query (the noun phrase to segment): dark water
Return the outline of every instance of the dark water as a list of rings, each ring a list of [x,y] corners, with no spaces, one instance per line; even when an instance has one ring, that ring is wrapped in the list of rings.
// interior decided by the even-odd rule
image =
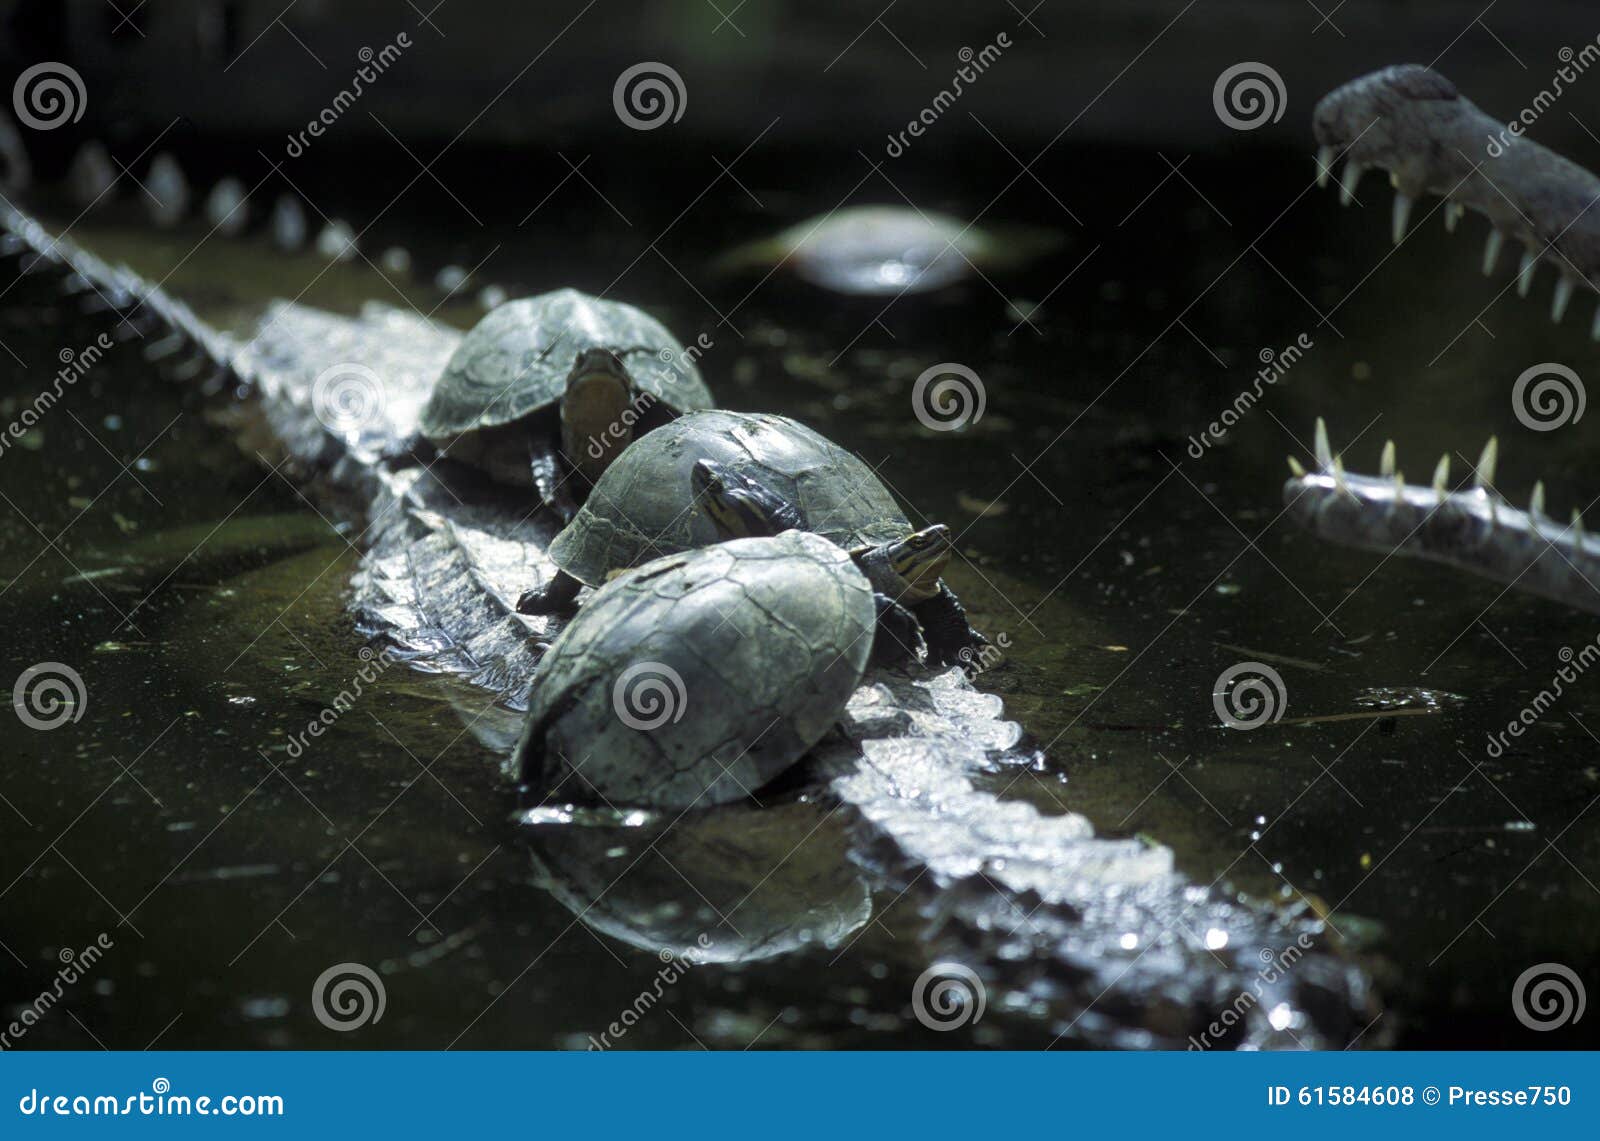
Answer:
[[[1146,834],[1173,847],[1186,874],[1261,897],[1310,900],[1378,970],[1388,1031],[1405,1045],[1593,1045],[1592,1023],[1537,1036],[1512,1019],[1510,988],[1528,966],[1600,960],[1599,700],[1587,677],[1502,756],[1484,746],[1556,673],[1559,652],[1600,635],[1594,619],[1433,569],[1322,547],[1278,518],[1284,454],[1308,460],[1313,418],[1323,413],[1353,467],[1372,470],[1387,436],[1417,482],[1443,450],[1472,461],[1490,431],[1503,441],[1499,485],[1518,494],[1543,477],[1556,515],[1596,494],[1588,421],[1540,435],[1512,417],[1510,383],[1530,363],[1592,359],[1577,319],[1562,328],[1476,272],[1482,223],[1446,238],[1437,215],[1391,257],[1386,191],[1367,183],[1366,208],[1341,211],[1299,154],[1196,156],[1176,179],[1157,154],[1062,149],[995,202],[983,219],[1057,228],[1065,245],[1033,268],[886,303],[829,296],[783,275],[717,278],[707,266],[728,245],[850,201],[904,202],[970,217],[993,198],[993,181],[938,157],[873,174],[857,155],[795,155],[715,181],[710,156],[667,154],[624,168],[597,161],[519,225],[553,179],[511,194],[481,155],[444,174],[475,214],[422,186],[391,208],[383,172],[317,186],[318,203],[415,252],[417,282],[387,283],[374,272],[188,230],[155,238],[120,216],[81,220],[71,234],[94,251],[127,259],[218,322],[237,322],[275,295],[346,312],[370,297],[469,326],[478,310],[425,284],[448,261],[519,293],[568,284],[646,305],[686,341],[710,337],[702,368],[725,405],[797,415],[863,454],[919,515],[955,526],[964,558],[948,577],[1006,654],[981,680],[1049,753],[1045,770],[993,778],[1009,795],[1083,812],[1107,835]],[[892,898],[866,899],[825,816],[802,798],[751,837],[709,822],[666,846],[550,829],[532,843],[508,826],[513,797],[468,721],[483,697],[456,681],[389,669],[323,737],[294,755],[288,744],[364,666],[341,601],[356,558],[337,525],[208,416],[209,405],[118,352],[72,388],[28,441],[0,455],[0,613],[9,677],[42,660],[73,665],[88,692],[82,719],[49,732],[11,728],[0,785],[4,1002],[26,1004],[53,979],[61,948],[111,941],[100,966],[24,1039],[31,1046],[581,1046],[655,983],[669,933],[714,927],[743,964],[695,966],[621,1041],[622,1046],[952,1046],[908,1017],[911,981],[922,968],[917,920]],[[346,1037],[319,1027],[307,1001],[315,977],[346,960],[379,968],[389,997],[384,1020]],[[987,412],[961,432],[928,432],[911,413],[911,385],[926,366],[962,362],[982,376]],[[1211,694],[1220,673],[1246,660],[1272,664],[1288,693],[1282,721],[1248,733],[1220,727]],[[4,327],[7,421],[56,369],[63,330],[25,318]],[[1303,334],[1312,345],[1220,445],[1191,457],[1187,443],[1250,385],[1263,349],[1282,350]],[[1010,302],[1042,304],[1021,323]]]

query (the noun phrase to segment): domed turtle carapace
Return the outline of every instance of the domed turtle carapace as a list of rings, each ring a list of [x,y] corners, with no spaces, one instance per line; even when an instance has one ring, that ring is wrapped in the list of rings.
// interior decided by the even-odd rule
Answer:
[[[505,303],[489,313],[466,335],[450,359],[421,416],[420,433],[438,449],[509,484],[536,487],[543,501],[568,516],[619,452],[635,438],[685,412],[715,405],[692,359],[662,324],[633,306],[563,289]]]
[[[526,725],[513,757],[524,781],[541,793],[616,805],[678,808],[727,802],[755,792],[809,750],[837,720],[862,677],[873,642],[875,617],[871,584],[845,551],[818,535],[791,530],[774,538],[745,538],[658,559],[617,577],[596,594],[553,643],[539,667]]]
[[[914,613],[927,637],[930,664],[947,665],[960,659],[962,650],[985,642],[968,624],[958,599],[938,577],[954,548],[946,526],[916,530],[872,470],[858,458],[800,423],[780,416],[714,411],[690,414],[653,433],[623,453],[599,481],[582,509],[553,542],[548,553],[560,572],[518,601],[523,613],[552,613],[570,609],[582,585],[598,586],[613,574],[653,558],[716,544],[730,525],[734,534],[774,534],[793,526],[821,535],[850,552],[881,593]],[[718,520],[711,492],[730,487],[745,506],[744,519]]]

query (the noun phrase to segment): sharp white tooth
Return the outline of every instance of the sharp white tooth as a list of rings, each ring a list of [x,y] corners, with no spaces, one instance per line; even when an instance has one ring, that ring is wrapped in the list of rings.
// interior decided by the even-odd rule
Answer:
[[[1320,470],[1325,471],[1332,469],[1334,462],[1325,421],[1320,417],[1316,420],[1314,444],[1315,456]]]
[[[1521,297],[1526,297],[1531,289],[1537,260],[1537,256],[1531,248],[1525,248],[1518,271],[1517,293]]]
[[[1396,472],[1395,477],[1395,494],[1396,500],[1403,498],[1405,485],[1403,473]]]
[[[1542,481],[1538,481],[1534,486],[1531,497],[1530,506],[1530,513],[1536,517],[1545,515],[1545,489]]]
[[[1354,192],[1365,169],[1362,165],[1353,161],[1348,161],[1345,167],[1340,182],[1340,199],[1341,205],[1349,205],[1354,199]]]
[[[1561,323],[1575,290],[1576,280],[1570,275],[1563,273],[1559,278],[1553,297],[1551,316],[1552,322]]]
[[[1397,193],[1393,201],[1392,216],[1392,239],[1394,244],[1398,245],[1403,239],[1408,228],[1411,210],[1414,200],[1409,196],[1403,193]]]
[[[1573,508],[1571,515],[1571,521],[1570,526],[1574,533],[1575,541],[1582,545],[1584,537],[1584,531],[1581,512],[1578,508]]]
[[[1600,306],[1597,306],[1595,316],[1592,322],[1590,334],[1592,340],[1600,341]]]
[[[1492,229],[1486,240],[1482,266],[1483,272],[1486,276],[1493,273],[1498,261],[1503,244],[1504,236],[1502,232],[1497,229]]]
[[[1380,461],[1380,476],[1390,476],[1396,473],[1396,448],[1393,440],[1387,440],[1384,446]]]
[[[1450,470],[1450,461],[1449,454],[1444,454],[1436,466],[1433,476],[1432,485],[1434,490],[1442,495],[1446,492],[1446,487],[1448,483]]]
[[[1465,207],[1459,203],[1447,202],[1444,208],[1444,221],[1447,232],[1453,233],[1459,221],[1465,214]]]
[[[1480,457],[1477,467],[1477,479],[1476,486],[1480,488],[1492,488],[1498,456],[1498,443],[1497,438],[1491,436],[1487,442]]]
[[[1305,478],[1306,472],[1302,465],[1292,456],[1288,456],[1287,461],[1292,474],[1296,478]]]
[[[1342,460],[1342,456],[1336,454],[1333,458],[1333,473],[1337,485],[1342,488],[1346,487],[1346,474]]]
[[[1336,152],[1334,146],[1320,146],[1316,157],[1317,169],[1317,186],[1321,188],[1326,187],[1330,177],[1331,167]]]

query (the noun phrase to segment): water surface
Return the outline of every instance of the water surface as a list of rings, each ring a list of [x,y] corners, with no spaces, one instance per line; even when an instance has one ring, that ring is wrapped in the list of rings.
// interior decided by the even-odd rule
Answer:
[[[447,198],[418,191],[382,214],[366,242],[412,249],[416,281],[188,230],[156,237],[118,213],[79,220],[70,233],[91,250],[128,260],[221,323],[237,323],[274,296],[350,313],[370,297],[467,327],[479,310],[428,285],[437,267],[457,262],[518,293],[567,284],[646,305],[687,341],[708,335],[703,371],[726,406],[799,416],[864,455],[919,516],[953,524],[964,556],[948,577],[1005,654],[981,679],[1045,752],[1041,766],[991,778],[1005,795],[1087,814],[1102,833],[1158,838],[1196,882],[1314,906],[1375,965],[1388,1002],[1384,1030],[1405,1046],[1593,1044],[1588,1025],[1533,1036],[1511,1018],[1511,982],[1535,962],[1593,963],[1600,948],[1597,699],[1593,684],[1568,692],[1512,750],[1490,757],[1485,735],[1515,718],[1573,648],[1600,635],[1592,618],[1423,566],[1326,548],[1279,518],[1285,454],[1306,461],[1316,414],[1363,471],[1392,436],[1415,483],[1443,450],[1465,463],[1495,431],[1508,495],[1544,478],[1554,514],[1589,502],[1593,475],[1579,463],[1588,423],[1539,435],[1512,417],[1510,382],[1532,362],[1589,360],[1580,320],[1552,329],[1538,305],[1477,276],[1479,228],[1447,238],[1436,215],[1390,257],[1385,191],[1341,212],[1301,155],[1216,155],[1190,160],[1178,181],[1153,153],[1061,148],[1038,171],[1069,194],[1079,225],[1042,189],[1018,184],[985,218],[1058,228],[1064,247],[1032,269],[891,302],[833,297],[781,274],[718,279],[707,266],[724,247],[834,206],[859,182],[859,156],[746,158],[739,185],[683,180],[684,156],[661,155],[649,178],[597,164],[595,194],[574,185],[519,225],[532,203],[469,181],[478,226]],[[0,456],[0,614],[11,675],[40,660],[73,664],[88,687],[82,720],[47,733],[12,728],[0,791],[5,1002],[27,1004],[53,976],[61,949],[110,938],[102,965],[26,1038],[35,1046],[583,1046],[656,980],[669,942],[712,928],[730,960],[688,970],[621,1046],[960,1046],[909,1018],[910,983],[924,967],[917,915],[863,890],[830,817],[802,796],[754,835],[714,817],[661,846],[647,830],[516,832],[493,740],[516,725],[460,681],[388,669],[310,745],[290,746],[366,665],[342,604],[359,531],[266,462],[204,401],[120,352],[77,383],[26,443]],[[375,965],[386,980],[388,1013],[360,1035],[331,1035],[311,1016],[309,981],[341,960]],[[23,314],[3,328],[6,420],[40,389],[84,334]],[[912,415],[911,388],[924,368],[953,360],[983,378],[986,414],[959,432],[930,432]],[[972,215],[993,198],[988,179],[929,161],[853,194]],[[1212,705],[1217,676],[1246,660],[1273,665],[1288,693],[1282,720],[1247,733],[1223,728]],[[1249,385],[1263,358],[1305,337],[1312,346],[1218,445],[1191,456],[1188,444]],[[354,180],[318,201],[363,225],[390,194]],[[1043,1046],[1021,1020],[995,1019],[980,1041]]]

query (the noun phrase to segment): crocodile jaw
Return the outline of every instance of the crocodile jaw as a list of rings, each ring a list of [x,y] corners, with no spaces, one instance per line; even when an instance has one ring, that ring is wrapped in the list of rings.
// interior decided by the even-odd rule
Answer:
[[[1587,533],[1577,511],[1566,526],[1544,514],[1544,487],[1536,485],[1528,509],[1514,508],[1493,486],[1499,445],[1491,439],[1476,467],[1473,483],[1449,487],[1449,458],[1441,459],[1430,487],[1408,484],[1396,470],[1393,444],[1385,446],[1382,475],[1370,476],[1348,472],[1327,447],[1326,429],[1319,419],[1317,430],[1318,471],[1307,472],[1291,459],[1292,476],[1282,487],[1286,515],[1319,538],[1348,547],[1442,563],[1590,613],[1600,613],[1600,537]]]
[[[1506,237],[1521,242],[1525,251],[1518,270],[1518,291],[1526,297],[1540,260],[1549,260],[1561,273],[1552,302],[1552,319],[1560,322],[1578,285],[1600,290],[1600,177],[1489,117],[1437,72],[1415,65],[1400,65],[1364,76],[1335,90],[1318,103],[1312,119],[1318,146],[1318,184],[1328,183],[1338,157],[1346,159],[1338,187],[1342,203],[1354,202],[1362,175],[1371,168],[1387,170],[1396,192],[1391,218],[1392,238],[1398,244],[1407,234],[1414,202],[1426,193],[1445,197],[1444,221],[1451,231],[1467,208],[1485,215],[1493,226],[1485,250],[1484,273],[1493,272]],[[1590,334],[1600,341],[1599,312]]]

